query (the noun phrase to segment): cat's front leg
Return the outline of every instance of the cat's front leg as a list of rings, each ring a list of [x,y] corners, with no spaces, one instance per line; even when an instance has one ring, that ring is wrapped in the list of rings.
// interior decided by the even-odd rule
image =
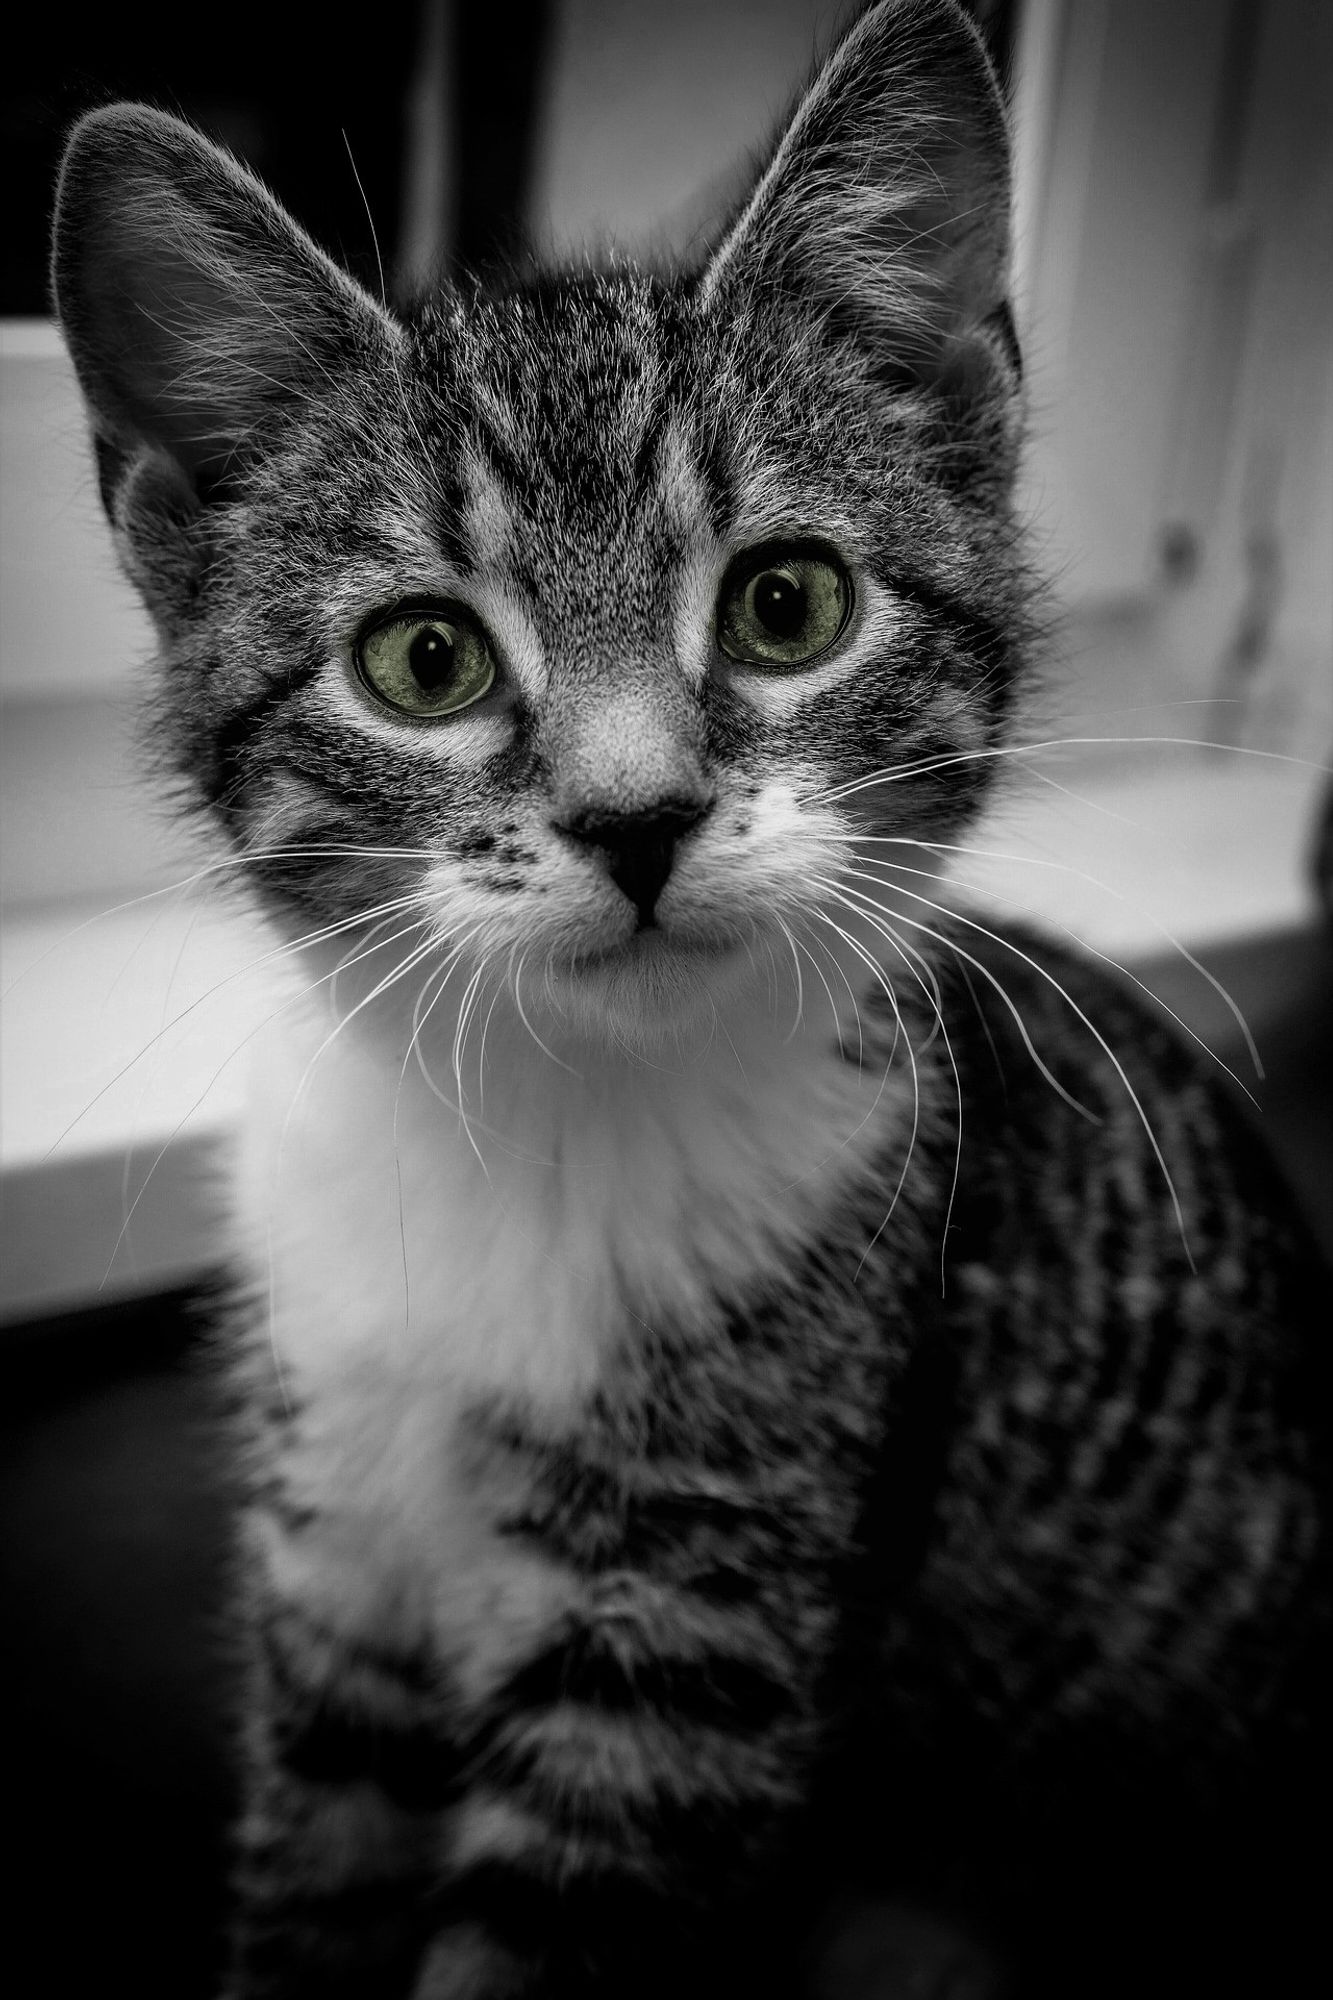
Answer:
[[[756,1955],[747,1945],[742,1972],[732,1978],[723,1964],[747,1929],[735,1916],[760,1890],[759,1850],[796,1802],[812,1741],[784,1638],[761,1631],[755,1606],[697,1600],[644,1571],[624,1568],[589,1578],[559,1616],[518,1635],[482,1675],[469,1671],[458,1715],[461,1787],[441,1821],[436,1929],[411,2000],[671,2000],[687,1989],[694,2000],[720,2000],[745,1989]],[[765,1977],[752,1990],[787,1992]],[[769,1904],[767,1926],[784,1916]]]
[[[257,1585],[249,1619],[251,1693],[246,1720],[247,1796],[239,1829],[231,2000],[408,2000],[432,1926],[430,1909],[440,1814],[453,1784],[453,1766],[429,1653],[401,1638],[373,1639],[334,1606],[277,1582],[270,1571]]]

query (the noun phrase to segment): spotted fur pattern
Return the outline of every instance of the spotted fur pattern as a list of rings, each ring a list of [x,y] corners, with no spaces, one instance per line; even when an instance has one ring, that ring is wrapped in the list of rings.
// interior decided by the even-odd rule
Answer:
[[[1290,1853],[1279,1925],[1273,1816],[1310,1758],[1325,1635],[1325,1405],[1303,1330],[1310,1287],[1298,1231],[1234,1115],[1180,1044],[1084,965],[955,911],[935,858],[988,795],[1030,655],[1030,589],[1011,507],[1020,384],[1005,300],[1007,148],[999,99],[971,28],[946,0],[881,0],[830,57],[702,269],[665,278],[627,266],[523,275],[489,293],[441,292],[400,318],[355,289],[239,165],[175,120],[139,106],[95,112],[73,134],[61,182],[56,297],[88,400],[108,514],[162,640],[155,727],[189,802],[270,927],[281,986],[234,1185],[240,1363],[252,1419],[244,1538],[249,1691],[232,2000],[471,2000],[591,1994],[1186,1992],[1216,1935],[1225,1964],[1272,1967],[1308,1901]],[[718,598],[738,552],[771,545],[832,553],[853,581],[847,630],[797,672],[745,666],[718,650]],[[475,705],[430,722],[389,709],[357,678],[357,636],[394,606],[462,604],[489,635],[498,676]]]

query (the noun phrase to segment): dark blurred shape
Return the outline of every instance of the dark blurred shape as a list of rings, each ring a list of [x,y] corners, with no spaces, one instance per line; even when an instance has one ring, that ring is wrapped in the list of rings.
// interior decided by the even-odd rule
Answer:
[[[1237,729],[1252,705],[1259,678],[1270,654],[1281,605],[1284,578],[1281,540],[1273,526],[1251,526],[1244,547],[1244,592],[1218,666],[1210,731],[1225,743]]]
[[[1197,533],[1190,523],[1176,520],[1165,523],[1160,531],[1159,548],[1162,573],[1166,582],[1173,586],[1183,586],[1193,581],[1198,573],[1201,562],[1201,552]]]
[[[1311,855],[1311,874],[1329,935],[1333,938],[1333,774],[1326,781],[1318,810]],[[1333,751],[1328,761],[1333,770]],[[1329,1100],[1333,1103],[1333,1090]]]
[[[502,259],[520,247],[532,164],[532,135],[550,8],[546,0],[385,0],[371,12],[352,16],[238,0],[216,15],[198,16],[176,7],[106,8],[74,4],[37,10],[27,19],[25,60],[7,64],[0,88],[0,138],[7,203],[0,315],[37,315],[49,312],[47,265],[54,184],[67,130],[81,112],[120,97],[142,99],[189,119],[243,158],[276,192],[311,234],[375,293],[392,265],[401,229],[408,160],[408,95],[428,43],[427,14],[444,12],[450,112],[455,226],[462,261]]]
[[[452,263],[458,269],[471,269],[509,260],[523,249],[534,159],[534,136],[540,86],[550,38],[551,0],[510,0],[507,5],[458,4],[454,10],[453,54],[450,71],[456,199]]]
[[[234,1485],[224,1421],[224,1380],[201,1327],[210,1287],[136,1302],[1,1330],[6,1388],[0,1411],[0,1581],[7,1641],[0,1653],[0,1695],[10,1726],[5,1770],[7,1810],[19,1834],[9,1866],[8,1939],[20,1991],[57,1995],[110,1991],[124,1981],[137,2000],[208,2000],[218,1990],[225,1918],[228,1828],[234,1807],[232,1678],[224,1632],[233,1556]]]
[[[237,153],[274,188],[314,237],[378,290],[378,269],[366,204],[386,255],[396,232],[403,172],[403,104],[420,31],[420,0],[387,0],[349,31],[331,13],[237,1],[215,14],[199,15],[178,7],[107,8],[79,5],[34,10],[27,19],[28,60],[8,65],[0,96],[0,128],[8,206],[1,308],[7,315],[48,312],[47,258],[53,186],[68,126],[84,110],[120,97],[143,99],[190,119]],[[366,193],[364,205],[347,155],[349,147]]]

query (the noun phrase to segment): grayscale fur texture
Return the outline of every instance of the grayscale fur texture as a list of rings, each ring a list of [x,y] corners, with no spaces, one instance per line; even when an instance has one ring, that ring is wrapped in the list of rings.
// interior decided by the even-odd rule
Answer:
[[[93,112],[72,133],[61,182],[53,274],[120,556],[157,624],[154,734],[191,814],[267,929],[279,993],[234,1186],[236,1298],[221,1327],[247,1400],[240,1562],[246,1682],[231,2000],[497,2000],[578,1995],[1061,1996],[1289,1992],[1319,1894],[1307,1825],[1328,1704],[1327,1387],[1313,1267],[1285,1197],[1205,1058],[1102,968],[970,910],[941,868],[998,783],[1032,669],[1034,593],[1012,504],[1022,397],[1009,311],[1005,112],[974,30],[949,0],[880,0],[832,52],[697,270],[541,270],[389,312],[335,268],[241,165],[173,117],[133,104]],[[733,658],[718,636],[736,562],[764,548],[811,551],[850,578],[850,617],[834,643],[794,668]],[[398,606],[453,609],[487,637],[496,679],[481,699],[431,720],[385,705],[356,671],[363,636]]]

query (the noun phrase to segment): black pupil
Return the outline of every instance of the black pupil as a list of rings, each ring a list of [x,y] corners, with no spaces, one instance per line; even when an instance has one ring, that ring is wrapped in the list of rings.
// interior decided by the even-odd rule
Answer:
[[[753,591],[753,603],[755,615],[768,633],[779,639],[793,639],[803,628],[807,615],[807,594],[804,585],[783,571],[767,571],[756,580]]]
[[[435,692],[446,686],[453,677],[454,665],[454,645],[447,633],[438,627],[428,626],[418,631],[409,648],[408,663],[413,677],[423,692]]]

